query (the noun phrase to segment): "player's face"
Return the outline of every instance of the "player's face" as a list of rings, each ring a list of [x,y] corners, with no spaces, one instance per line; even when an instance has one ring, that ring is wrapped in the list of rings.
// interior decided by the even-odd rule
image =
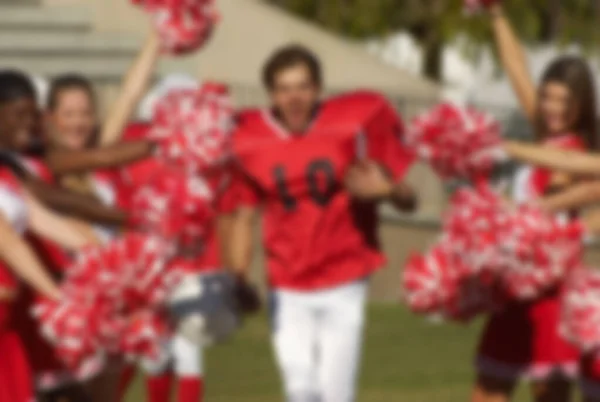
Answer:
[[[93,101],[85,90],[74,88],[63,90],[59,92],[55,107],[47,112],[47,121],[51,142],[55,145],[65,149],[74,150],[79,150],[85,148],[89,143],[94,133],[96,125],[96,119],[95,106]]]
[[[36,125],[36,120],[38,117],[37,105],[35,99],[28,97],[23,97],[0,105],[0,139],[4,146],[19,150],[27,147],[30,142],[32,133]]]
[[[314,82],[307,66],[300,64],[280,71],[275,77],[273,88],[270,93],[272,104],[278,111],[284,123],[291,132],[301,132],[305,130],[309,124],[312,117],[313,110],[317,103],[320,95],[320,89]]]
[[[548,135],[557,134],[563,134],[567,133],[577,120],[577,111],[569,105],[573,100],[571,92],[567,86],[559,82],[550,81],[542,85],[540,96],[540,111],[544,126]]]

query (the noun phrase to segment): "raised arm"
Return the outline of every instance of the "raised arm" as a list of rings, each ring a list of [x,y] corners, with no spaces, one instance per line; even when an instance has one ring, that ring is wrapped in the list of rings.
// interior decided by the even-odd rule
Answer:
[[[43,267],[28,244],[14,230],[6,219],[4,215],[0,214],[0,236],[2,240],[0,243],[0,257],[15,273],[19,277],[41,294],[52,299],[60,299],[60,291],[54,282]]]
[[[535,85],[529,71],[525,53],[519,40],[514,32],[510,23],[506,17],[500,4],[491,7],[490,12],[495,40],[498,50],[501,62],[510,80],[514,90],[520,102],[524,112],[530,121],[534,121],[536,112],[537,96]]]
[[[153,30],[149,35],[144,45],[133,64],[128,71],[124,80],[117,99],[111,107],[107,118],[104,123],[100,134],[99,141],[101,145],[112,144],[119,141],[126,125],[131,118],[136,108],[138,103],[144,94],[152,78],[160,53],[160,45],[159,38]]]
[[[80,230],[67,219],[49,210],[38,201],[31,195],[31,194],[27,194],[25,199],[27,204],[29,215],[29,228],[35,233],[54,242],[68,250],[76,250],[90,244],[100,244],[99,240],[94,236],[91,235],[92,231],[87,231]]]
[[[126,142],[101,147],[93,148],[75,152],[71,151],[66,152],[62,151],[49,152],[46,156],[45,160],[52,172],[56,175],[60,175],[114,167],[120,166],[151,156],[155,147],[155,143],[147,140],[140,140],[136,141]]]
[[[569,174],[586,176],[587,175],[600,175],[600,154],[581,152],[583,151],[566,150],[523,143],[515,141],[506,141],[502,147],[511,158],[524,162],[553,170],[562,171]]]

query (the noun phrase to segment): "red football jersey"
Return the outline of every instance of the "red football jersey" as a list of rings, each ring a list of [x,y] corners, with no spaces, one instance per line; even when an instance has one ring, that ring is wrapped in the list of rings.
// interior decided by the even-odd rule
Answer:
[[[118,194],[119,205],[125,209],[129,208],[129,200],[135,187],[152,180],[154,173],[160,164],[158,160],[151,158],[147,158],[124,167],[121,169],[118,188]],[[212,233],[206,240],[204,251],[198,258],[177,261],[178,264],[184,267],[190,272],[204,272],[221,268],[220,249],[216,233]],[[151,127],[148,123],[135,123],[128,127],[123,137],[124,141],[133,141],[146,138]]]
[[[414,160],[414,156],[402,143],[403,124],[384,97],[368,92],[356,92],[331,99],[321,105],[309,130],[305,134],[291,135],[280,126],[269,111],[250,111],[240,114],[238,128],[233,137],[233,146],[238,169],[234,176],[229,196],[235,198],[239,204],[263,206],[263,232],[267,258],[269,282],[273,287],[308,290],[335,286],[366,276],[383,265],[386,260],[380,250],[377,234],[377,204],[354,201],[344,187],[343,180],[347,169],[356,161],[365,158],[373,159],[389,170],[396,181],[402,178]]]

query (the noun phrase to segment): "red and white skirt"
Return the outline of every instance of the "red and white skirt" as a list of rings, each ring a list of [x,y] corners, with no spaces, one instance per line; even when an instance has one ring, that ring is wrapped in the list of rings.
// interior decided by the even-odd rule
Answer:
[[[476,364],[479,373],[496,378],[515,380],[519,379],[542,380],[552,376],[559,375],[568,378],[574,378],[578,371],[579,351],[562,338],[559,333],[560,307],[560,290],[553,290],[542,297],[532,301],[514,303],[508,306],[501,312],[493,314],[485,326],[478,350]]]

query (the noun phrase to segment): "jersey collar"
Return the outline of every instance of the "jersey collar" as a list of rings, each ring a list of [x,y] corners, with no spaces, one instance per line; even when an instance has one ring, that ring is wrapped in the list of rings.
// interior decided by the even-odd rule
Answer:
[[[284,139],[290,139],[296,135],[288,130],[282,123],[278,116],[277,110],[273,108],[268,108],[263,110],[262,115],[263,115],[263,119],[266,123],[274,132],[279,138]],[[305,131],[299,134],[302,136],[307,134],[313,128],[319,117],[322,106],[320,102],[314,107],[314,109],[312,113],[311,120]]]

